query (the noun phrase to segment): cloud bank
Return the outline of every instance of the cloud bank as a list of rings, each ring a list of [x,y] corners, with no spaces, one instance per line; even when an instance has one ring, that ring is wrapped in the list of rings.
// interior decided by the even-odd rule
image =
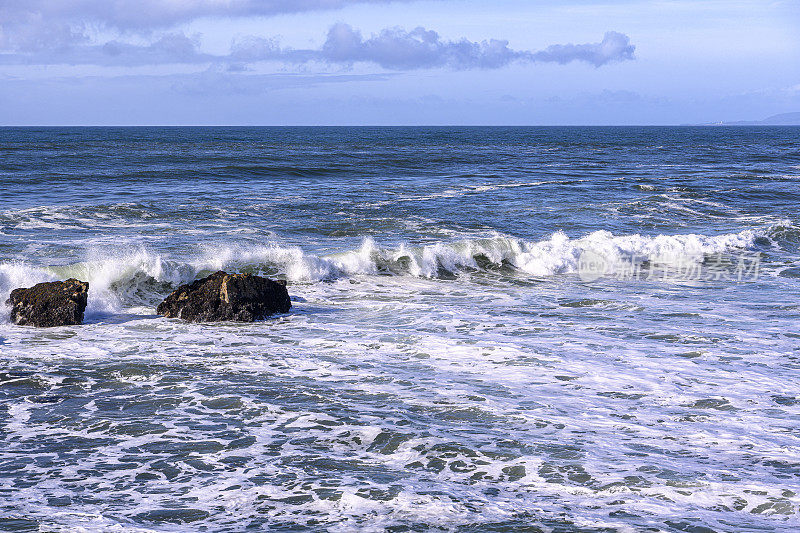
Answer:
[[[388,70],[404,71],[421,69],[444,68],[454,70],[481,69],[497,69],[513,63],[556,63],[585,62],[597,67],[616,62],[633,60],[635,48],[625,34],[608,31],[601,41],[594,43],[553,45],[539,51],[515,50],[504,40],[493,39],[476,42],[465,39],[445,40],[435,31],[419,27],[409,31],[399,28],[388,28],[365,39],[358,30],[339,22],[331,27],[321,49],[300,49],[282,48],[276,39],[250,36],[234,42],[228,54],[214,55],[200,52],[200,35],[187,36],[182,33],[164,33],[148,45],[137,45],[113,40],[100,45],[80,42],[50,50],[41,49],[0,55],[0,64],[86,64],[110,66],[131,66],[165,64],[226,64],[229,70],[243,71],[247,64],[263,61],[273,61],[297,65],[315,63],[346,67],[358,63],[374,64]]]
[[[48,48],[56,48],[87,41],[87,28],[100,27],[124,31],[145,32],[172,27],[179,24],[206,17],[240,17],[271,16],[288,13],[336,9],[359,3],[383,3],[409,0],[1,0],[0,5],[0,49],[32,51]]]
[[[386,3],[399,0],[4,0],[0,5],[0,20],[11,22],[30,22],[37,19],[68,22],[97,23],[120,29],[163,28],[205,17],[238,17],[271,16],[288,13],[337,9],[355,4],[372,3]]]
[[[365,62],[374,63],[386,69],[403,70],[442,67],[457,69],[481,68],[486,69],[502,67],[515,60],[526,58],[526,53],[515,51],[509,48],[508,41],[494,39],[481,42],[474,42],[463,39],[456,41],[443,41],[437,32],[420,27],[410,31],[406,31],[398,28],[386,29],[365,40],[359,32],[348,25],[340,23],[333,26],[329,31],[326,42],[319,53],[319,58],[332,63],[346,63]]]
[[[599,67],[608,63],[618,61],[633,60],[635,47],[631,45],[628,35],[612,31],[605,33],[603,40],[599,43],[581,44],[552,45],[542,51],[530,54],[529,59],[533,61],[552,62],[564,64],[574,61],[583,61]]]
[[[359,31],[341,22],[331,27],[321,49],[283,49],[276,40],[259,37],[244,38],[234,43],[229,54],[215,55],[202,52],[199,34],[191,36],[168,30],[176,25],[205,17],[250,17],[341,8],[353,4],[408,0],[0,0],[0,64],[56,64],[118,66],[134,66],[168,64],[226,64],[229,70],[246,70],[246,64],[261,61],[275,61],[298,65],[314,62],[342,66],[368,62],[389,70],[444,68],[456,70],[500,68],[514,62],[551,62],[563,64],[575,61],[586,62],[598,67],[613,62],[633,59],[634,47],[625,35],[609,31],[599,43],[553,45],[541,51],[513,50],[507,40],[493,39],[477,42],[465,39],[445,40],[435,31],[419,27],[409,31],[398,28],[389,28],[365,38]],[[138,44],[119,40],[95,43],[89,35],[99,29],[112,30],[122,37],[139,36]],[[150,40],[148,44],[140,45],[142,36]]]
[[[348,25],[340,23],[331,27],[326,41],[319,53],[319,57],[329,62],[371,62],[388,69],[403,70],[440,67],[456,69],[493,69],[503,67],[514,61],[535,62],[553,62],[564,64],[576,61],[588,62],[598,67],[613,62],[634,59],[634,47],[626,35],[615,32],[607,32],[600,43],[553,45],[539,52],[517,51],[510,48],[508,41],[493,39],[476,43],[465,39],[454,41],[445,41],[434,31],[419,27],[411,31],[405,31],[399,28],[387,29],[367,39]]]

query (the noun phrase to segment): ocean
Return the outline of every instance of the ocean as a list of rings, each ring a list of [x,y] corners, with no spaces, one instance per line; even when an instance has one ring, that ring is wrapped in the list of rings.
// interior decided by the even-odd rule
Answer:
[[[14,326],[3,310],[0,328],[0,531],[270,531],[647,532],[798,531],[800,517],[800,127],[304,128],[136,128],[0,128],[0,301],[14,288],[71,276],[91,283],[85,325],[44,329]],[[255,323],[192,324],[155,315],[156,305],[179,285],[222,269],[288,280],[292,312]]]

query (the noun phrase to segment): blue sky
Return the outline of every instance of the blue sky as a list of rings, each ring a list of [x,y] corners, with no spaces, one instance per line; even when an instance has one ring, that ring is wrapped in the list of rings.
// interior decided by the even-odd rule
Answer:
[[[760,119],[771,114],[800,111],[800,1],[727,1],[708,0],[608,1],[437,0],[429,1],[288,0],[6,0],[0,3],[0,124],[241,124],[245,125],[434,124],[672,124]]]

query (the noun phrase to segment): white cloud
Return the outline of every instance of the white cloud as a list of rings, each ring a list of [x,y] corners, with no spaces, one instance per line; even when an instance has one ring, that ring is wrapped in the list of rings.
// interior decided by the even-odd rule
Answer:
[[[287,13],[335,9],[354,4],[396,1],[405,0],[2,0],[0,4],[0,50],[30,52],[48,49],[58,49],[88,41],[91,28],[103,28],[127,32],[149,33],[154,30],[163,30],[204,17],[239,17],[272,16]]]
[[[563,64],[575,61],[588,63],[598,67],[611,62],[632,60],[634,49],[626,35],[609,31],[599,43],[552,45],[541,51],[520,51],[510,48],[508,41],[493,39],[477,42],[464,39],[453,41],[443,40],[437,32],[420,27],[408,31],[398,28],[386,29],[365,39],[360,32],[345,24],[339,23],[330,28],[325,42],[320,49],[297,49],[281,48],[277,40],[252,36],[235,41],[227,55],[214,55],[200,52],[200,35],[188,36],[182,33],[165,33],[147,45],[127,43],[115,40],[101,44],[76,44],[53,50],[37,50],[0,55],[0,63],[13,64],[38,64],[151,65],[176,63],[189,64],[194,63],[229,64],[229,70],[245,70],[246,64],[261,61],[275,61],[296,65],[314,62],[343,65],[358,63],[371,63],[390,70],[407,70],[441,68],[456,70],[501,68],[513,62],[547,62]]]
[[[509,49],[507,41],[493,39],[481,42],[474,42],[463,39],[456,41],[443,41],[437,32],[420,27],[407,31],[397,28],[385,29],[378,34],[365,40],[358,31],[345,24],[340,23],[332,27],[319,55],[323,59],[329,62],[347,63],[356,62],[371,62],[388,69],[405,70],[438,67],[447,67],[457,69],[486,68],[499,68],[517,59],[527,59],[527,54]]]
[[[599,67],[611,62],[629,60],[634,59],[634,46],[630,44],[630,39],[626,35],[611,31],[606,33],[603,39],[600,43],[581,44],[553,45],[542,51],[531,54],[531,59],[535,61],[555,62],[563,64],[575,61],[584,61]]]
[[[137,30],[166,28],[178,24],[204,17],[237,17],[270,16],[286,13],[334,9],[361,3],[389,2],[393,0],[56,0],[5,0],[0,6],[0,19],[6,25],[20,25],[40,21],[81,25],[86,24],[102,24],[112,28]]]
[[[405,70],[436,67],[447,67],[455,69],[491,69],[503,67],[514,61],[533,62],[554,62],[563,64],[575,61],[583,61],[599,66],[616,61],[633,60],[634,47],[626,35],[615,32],[607,32],[601,43],[553,45],[539,52],[519,51],[509,48],[508,41],[495,39],[479,42],[474,42],[463,39],[456,41],[445,41],[434,31],[419,27],[411,31],[405,31],[399,28],[387,29],[365,40],[359,32],[347,25],[339,23],[331,28],[320,55],[329,62],[372,62],[389,69]]]
[[[199,35],[187,36],[168,28],[204,17],[250,17],[339,8],[354,4],[387,3],[392,0],[41,0],[0,0],[0,53],[0,64],[41,64],[138,65],[155,64],[228,63],[232,69],[244,69],[247,63],[264,60],[274,60],[292,64],[319,62],[333,64],[372,63],[389,70],[408,70],[429,68],[468,69],[495,69],[516,61],[564,63],[582,61],[598,66],[611,62],[633,59],[633,47],[625,35],[610,31],[600,43],[554,45],[537,52],[511,49],[507,40],[491,39],[478,42],[465,39],[445,40],[435,31],[420,27],[407,31],[400,28],[388,28],[368,37],[348,25],[340,23],[332,26],[321,49],[282,49],[276,39],[250,37],[238,40],[227,55],[212,55],[201,51]],[[109,31],[118,35],[113,40],[90,38]]]

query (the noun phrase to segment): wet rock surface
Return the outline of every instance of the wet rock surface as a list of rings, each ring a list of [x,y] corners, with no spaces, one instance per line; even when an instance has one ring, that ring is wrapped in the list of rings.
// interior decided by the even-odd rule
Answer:
[[[229,274],[223,271],[219,271],[209,276],[181,286],[166,298],[157,308],[157,314],[171,318],[179,318],[193,322],[233,321],[244,322],[251,322],[265,318],[271,315],[289,312],[291,304],[285,282],[248,274]]]
[[[29,288],[18,288],[12,291],[6,303],[11,307],[11,321],[19,325],[27,325],[39,327],[51,327],[82,324],[87,303],[89,283],[74,279],[41,283]]]

